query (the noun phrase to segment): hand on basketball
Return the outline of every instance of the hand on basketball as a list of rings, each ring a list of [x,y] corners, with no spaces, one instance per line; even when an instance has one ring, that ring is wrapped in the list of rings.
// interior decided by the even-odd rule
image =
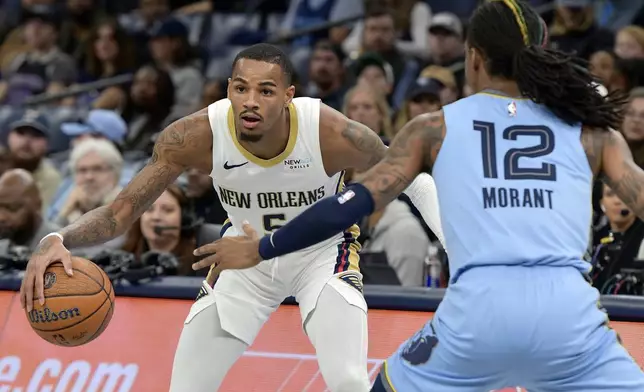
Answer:
[[[212,243],[202,246],[194,251],[194,256],[200,256],[209,255],[209,256],[193,264],[193,271],[214,265],[211,275],[213,279],[219,275],[223,270],[230,269],[244,269],[252,267],[258,264],[261,260],[259,253],[259,237],[255,230],[246,222],[243,226],[245,235],[232,237],[224,237]]]
[[[65,247],[60,238],[54,236],[50,236],[40,243],[32,255],[27,265],[20,289],[20,296],[22,308],[26,308],[30,312],[33,308],[34,285],[37,291],[37,298],[41,306],[45,304],[44,287],[44,275],[46,269],[50,264],[61,261],[68,276],[73,276],[72,267],[71,254]]]

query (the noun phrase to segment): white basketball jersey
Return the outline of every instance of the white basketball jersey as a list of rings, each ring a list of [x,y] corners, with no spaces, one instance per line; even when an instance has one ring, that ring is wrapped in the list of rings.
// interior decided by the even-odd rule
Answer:
[[[213,169],[211,176],[222,205],[226,210],[230,221],[225,227],[231,224],[240,232],[244,220],[249,222],[254,229],[261,235],[268,233],[280,227],[317,201],[325,197],[339,192],[343,184],[343,172],[329,177],[324,168],[320,146],[319,127],[320,99],[302,98],[294,98],[289,108],[290,118],[290,134],[286,149],[273,159],[262,159],[255,156],[244,148],[237,139],[231,102],[227,99],[223,99],[208,106],[208,115],[213,134]],[[347,232],[313,247],[318,248],[349,240],[356,242],[359,231],[356,226]]]

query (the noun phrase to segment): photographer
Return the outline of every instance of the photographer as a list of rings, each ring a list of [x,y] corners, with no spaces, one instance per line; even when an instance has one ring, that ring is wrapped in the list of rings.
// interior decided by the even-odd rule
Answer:
[[[44,236],[59,229],[56,225],[42,219],[42,203],[39,191],[30,173],[21,169],[13,169],[5,172],[0,178],[0,239],[9,241],[11,245],[25,246],[33,250]]]
[[[608,221],[608,225],[596,233],[599,242],[594,249],[592,262],[594,267],[591,273],[593,284],[602,294],[625,294],[626,286],[617,284],[623,277],[623,269],[635,269],[634,260],[639,258],[638,254],[643,253],[644,223],[632,213],[613,191],[609,186],[603,185],[600,206]]]
[[[196,247],[196,233],[194,221],[187,206],[187,199],[183,191],[177,185],[171,185],[133,225],[127,234],[122,250],[133,253],[139,261],[141,256],[149,251],[164,252],[174,254],[179,260],[178,275],[196,275],[191,266],[195,260],[192,252]],[[204,275],[209,271],[205,269],[200,272]]]

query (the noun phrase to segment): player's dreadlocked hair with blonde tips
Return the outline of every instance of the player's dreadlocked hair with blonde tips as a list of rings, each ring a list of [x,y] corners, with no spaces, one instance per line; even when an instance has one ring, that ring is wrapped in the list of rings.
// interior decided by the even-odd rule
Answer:
[[[570,124],[582,123],[589,126],[603,128],[618,128],[621,124],[625,99],[623,95],[614,93],[604,97],[595,88],[595,79],[587,69],[587,63],[583,60],[563,52],[546,48],[548,37],[547,27],[544,21],[530,6],[519,0],[491,0],[481,5],[471,17],[468,38],[469,45],[481,51],[487,60],[487,69],[490,75],[497,76],[516,81],[522,94],[537,103],[546,105],[557,117]]]

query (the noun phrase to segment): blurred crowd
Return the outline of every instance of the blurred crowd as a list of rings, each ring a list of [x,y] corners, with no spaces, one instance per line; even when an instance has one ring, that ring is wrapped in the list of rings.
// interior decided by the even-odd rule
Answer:
[[[120,190],[146,163],[157,134],[172,121],[225,97],[232,60],[241,48],[260,42],[278,43],[288,51],[297,70],[296,95],[316,97],[379,134],[386,144],[414,115],[434,111],[471,93],[464,81],[464,45],[468,16],[477,5],[477,0],[211,0],[199,1],[159,0],[0,0],[0,174],[0,237],[11,246],[33,248],[44,235],[76,220],[84,213],[113,200]],[[549,26],[550,46],[588,59],[589,69],[608,91],[622,91],[631,95],[621,130],[632,148],[637,165],[644,165],[644,32],[644,0],[531,0]],[[175,185],[166,191],[125,236],[100,247],[72,251],[90,257],[107,249],[129,252],[139,258],[149,251],[170,253],[178,259],[177,275],[191,275],[192,249],[217,238],[226,217],[207,173],[186,172]],[[447,285],[446,258],[433,235],[407,200],[403,197],[361,222],[366,283],[389,279],[378,268],[393,270],[393,282],[406,286]],[[589,251],[596,287],[608,293],[632,292],[623,276],[644,269],[644,225],[605,184],[595,186],[593,236]]]

